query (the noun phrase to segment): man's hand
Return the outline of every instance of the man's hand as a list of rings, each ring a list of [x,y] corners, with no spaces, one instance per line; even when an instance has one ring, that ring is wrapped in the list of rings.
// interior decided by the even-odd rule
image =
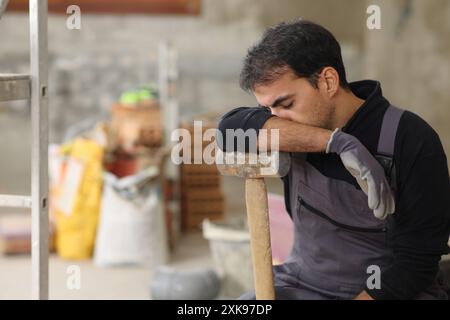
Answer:
[[[328,143],[326,151],[328,153],[333,152],[338,154],[347,170],[354,176],[362,189],[368,196],[368,207],[373,210],[375,216],[380,219],[385,219],[388,214],[394,213],[395,209],[395,203],[394,198],[382,167],[358,139],[353,136],[343,132],[337,128],[333,133]]]

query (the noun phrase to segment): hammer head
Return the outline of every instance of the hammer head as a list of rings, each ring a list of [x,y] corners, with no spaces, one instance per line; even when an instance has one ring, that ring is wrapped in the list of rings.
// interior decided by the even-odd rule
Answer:
[[[223,152],[222,150],[218,149],[216,153],[216,164],[219,171],[222,175],[237,176],[243,178],[255,178],[278,177],[282,177],[286,175],[290,168],[291,162],[289,154],[285,153],[276,152],[262,153],[258,154],[254,153],[230,152]]]

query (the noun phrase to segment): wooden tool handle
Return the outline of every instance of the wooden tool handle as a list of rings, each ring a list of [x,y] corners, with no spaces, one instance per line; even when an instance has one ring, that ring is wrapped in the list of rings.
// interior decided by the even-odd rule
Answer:
[[[274,300],[275,296],[273,280],[272,259],[272,255],[270,237],[270,233],[268,209],[267,191],[264,179],[246,179],[246,201],[249,229],[250,229],[252,258],[254,274],[255,290],[257,300]]]

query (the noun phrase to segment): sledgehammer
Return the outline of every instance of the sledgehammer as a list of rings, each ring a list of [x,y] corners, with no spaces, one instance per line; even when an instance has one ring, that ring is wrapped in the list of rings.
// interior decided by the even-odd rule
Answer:
[[[288,173],[290,166],[290,158],[288,154],[276,152],[260,154],[253,154],[237,152],[223,152],[219,149],[216,157],[216,161],[218,169],[222,175],[238,176],[246,179],[245,185],[246,195],[245,195],[250,236],[256,299],[261,300],[274,300],[275,296],[273,280],[272,258],[268,210],[267,190],[264,178],[275,177],[283,177]]]

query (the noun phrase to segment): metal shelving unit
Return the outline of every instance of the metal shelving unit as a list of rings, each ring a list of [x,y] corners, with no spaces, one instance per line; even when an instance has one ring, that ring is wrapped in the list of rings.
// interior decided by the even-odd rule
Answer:
[[[31,182],[31,196],[13,195],[0,195],[0,207],[14,207],[31,208],[32,216],[32,237],[31,241],[32,257],[31,299],[48,299],[48,111],[47,84],[48,78],[47,55],[47,19],[48,7],[47,0],[29,0],[30,39],[30,75],[16,74],[0,74],[0,101],[21,100],[26,99],[30,100],[32,129],[31,133],[32,137],[31,164],[32,171]]]

